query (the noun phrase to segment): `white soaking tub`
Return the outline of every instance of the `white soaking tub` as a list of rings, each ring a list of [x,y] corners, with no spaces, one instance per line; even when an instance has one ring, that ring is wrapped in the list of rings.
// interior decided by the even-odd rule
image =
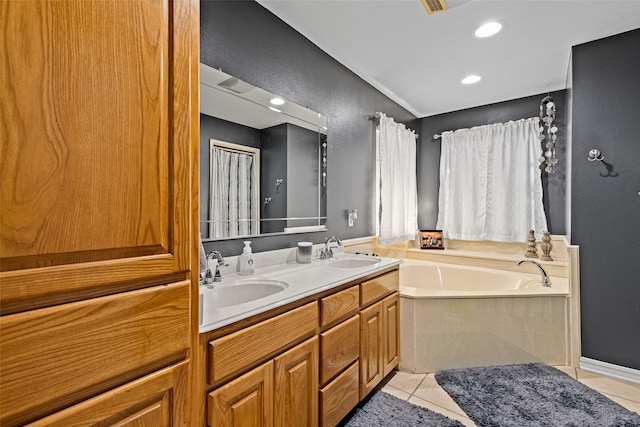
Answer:
[[[569,285],[567,278],[551,277],[552,287],[541,286],[541,274],[532,274],[509,271],[455,265],[408,259],[400,265],[401,368],[413,372],[422,373],[454,368],[540,362],[556,365],[568,364]]]

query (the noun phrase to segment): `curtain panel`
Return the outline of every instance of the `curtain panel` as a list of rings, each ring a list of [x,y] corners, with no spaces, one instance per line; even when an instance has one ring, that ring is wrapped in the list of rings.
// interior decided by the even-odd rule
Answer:
[[[416,166],[416,137],[414,132],[383,114],[380,115],[378,138],[379,138],[379,163],[380,173],[379,242],[383,245],[414,239],[417,231],[417,189]]]
[[[538,237],[548,229],[543,204],[543,191],[537,158],[542,154],[539,139],[539,118],[521,119],[521,120],[444,132],[442,138],[440,169],[439,209],[437,228],[443,230],[443,236],[450,239],[473,240],[487,240],[503,242],[527,242],[528,230],[533,229]]]

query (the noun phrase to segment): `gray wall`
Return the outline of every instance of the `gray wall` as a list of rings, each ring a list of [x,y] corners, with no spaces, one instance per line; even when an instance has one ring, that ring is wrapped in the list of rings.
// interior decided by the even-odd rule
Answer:
[[[374,229],[370,216],[374,173],[373,162],[374,127],[368,116],[380,111],[413,128],[415,117],[346,68],[261,6],[253,1],[201,1],[201,62],[239,78],[327,116],[329,121],[328,141],[327,216],[328,233],[315,233],[287,236],[254,237],[252,246],[256,252],[294,246],[297,241],[306,240],[319,243],[332,234],[342,238],[352,238],[371,235]],[[206,251],[217,249],[225,255],[235,255],[241,252],[242,244],[240,240],[205,243]],[[347,227],[347,212],[350,208],[358,209],[359,217],[353,228]]]
[[[436,226],[438,211],[440,140],[433,140],[433,135],[448,130],[453,130],[538,116],[540,102],[547,93],[533,96],[428,117],[420,120],[420,129],[421,141],[418,147],[418,195],[419,211],[418,224],[421,229],[432,229]],[[549,231],[554,234],[566,234],[565,218],[566,176],[567,149],[566,144],[567,137],[565,91],[550,92],[557,104],[556,121],[558,126],[557,155],[559,159],[556,172],[552,174],[543,174],[542,179],[544,194],[544,203]]]
[[[582,333],[582,354],[586,357],[640,370],[640,256],[637,251],[640,237],[640,115],[640,29],[630,32],[574,47],[573,51],[572,100],[572,160],[571,229],[573,243],[580,245]],[[602,151],[606,163],[587,162],[588,150],[597,147]]]

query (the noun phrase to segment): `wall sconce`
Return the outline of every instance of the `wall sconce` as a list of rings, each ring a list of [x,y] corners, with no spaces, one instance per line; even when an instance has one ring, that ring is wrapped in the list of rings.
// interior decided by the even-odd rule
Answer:
[[[558,128],[554,122],[555,120],[556,105],[554,100],[551,96],[547,96],[541,100],[539,116],[541,121],[539,131],[540,131],[539,138],[543,146],[543,155],[538,158],[540,163],[539,168],[548,173],[555,173],[555,166],[558,162],[556,155],[556,144]]]
[[[280,178],[277,178],[275,181],[276,193],[279,193],[279,189],[281,184],[282,184],[284,180]]]
[[[270,197],[265,197],[264,200],[264,205],[267,206],[272,200],[272,198]]]
[[[596,161],[603,161],[604,157],[598,149],[594,148],[589,151],[587,160],[591,162]]]

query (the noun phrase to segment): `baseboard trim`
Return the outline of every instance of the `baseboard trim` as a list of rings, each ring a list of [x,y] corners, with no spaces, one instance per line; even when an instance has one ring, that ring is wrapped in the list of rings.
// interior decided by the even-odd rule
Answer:
[[[634,369],[597,360],[584,357],[580,357],[580,362],[579,367],[583,370],[615,378],[635,383],[640,384],[640,370]]]

